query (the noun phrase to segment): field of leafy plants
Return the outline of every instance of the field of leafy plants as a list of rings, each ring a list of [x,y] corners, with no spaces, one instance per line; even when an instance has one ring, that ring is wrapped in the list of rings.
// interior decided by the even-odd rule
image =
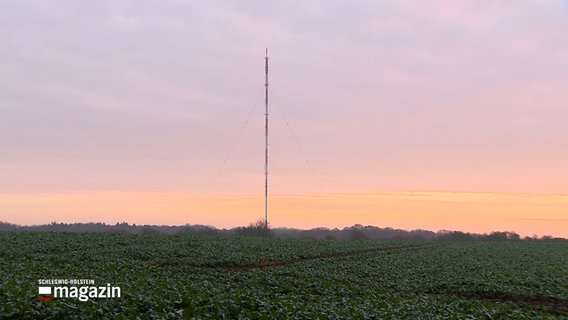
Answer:
[[[568,318],[568,245],[560,243],[490,242],[451,243],[399,241],[349,241],[139,234],[19,232],[0,232],[0,319],[318,319],[543,319]],[[121,288],[121,297],[111,299],[97,298],[81,301],[75,298],[54,298],[49,301],[39,301],[38,279],[93,279],[97,285],[110,283]]]

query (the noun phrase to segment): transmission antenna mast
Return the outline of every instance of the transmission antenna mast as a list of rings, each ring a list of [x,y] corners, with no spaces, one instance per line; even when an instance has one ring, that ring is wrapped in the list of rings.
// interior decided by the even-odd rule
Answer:
[[[268,184],[269,162],[269,108],[269,91],[268,68],[268,62],[269,58],[268,53],[268,48],[266,48],[265,61],[265,162],[264,166],[265,180],[265,204],[264,202],[265,210],[265,229],[268,229]]]

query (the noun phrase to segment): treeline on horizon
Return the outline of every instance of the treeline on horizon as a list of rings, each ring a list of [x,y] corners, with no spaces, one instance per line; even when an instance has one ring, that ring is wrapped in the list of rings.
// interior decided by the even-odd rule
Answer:
[[[421,229],[409,231],[387,227],[365,226],[358,224],[341,229],[317,228],[306,230],[287,228],[264,228],[264,223],[260,220],[245,227],[238,227],[230,229],[218,229],[212,226],[187,224],[182,226],[154,225],[137,225],[124,222],[115,224],[95,223],[61,223],[53,222],[45,225],[23,226],[0,221],[0,231],[26,231],[49,232],[103,232],[133,234],[160,234],[183,235],[226,236],[261,236],[283,238],[325,239],[334,240],[410,240],[433,241],[463,242],[474,241],[502,241],[551,242],[568,242],[568,239],[549,236],[520,237],[517,233],[509,231],[499,231],[483,234],[479,234],[456,231],[443,230],[436,232]]]

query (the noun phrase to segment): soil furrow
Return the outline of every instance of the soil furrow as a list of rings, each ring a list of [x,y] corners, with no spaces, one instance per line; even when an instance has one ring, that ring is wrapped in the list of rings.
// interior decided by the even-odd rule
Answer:
[[[526,307],[535,309],[558,316],[560,315],[564,316],[568,315],[568,299],[540,296],[533,296],[515,295],[500,293],[486,293],[464,292],[460,292],[453,295],[467,299],[480,300],[499,303],[513,303],[522,307]]]
[[[322,254],[310,257],[305,257],[281,260],[262,260],[255,264],[249,264],[243,263],[238,265],[226,266],[207,266],[207,268],[242,272],[247,272],[264,269],[288,265],[313,260],[330,259],[355,256],[361,255],[369,253],[389,251],[398,250],[415,247],[415,244],[410,246],[401,246],[391,247],[373,248],[354,251],[329,254]]]

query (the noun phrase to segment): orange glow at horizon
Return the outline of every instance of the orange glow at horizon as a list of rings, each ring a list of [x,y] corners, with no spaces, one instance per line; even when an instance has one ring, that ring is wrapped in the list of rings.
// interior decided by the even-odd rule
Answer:
[[[311,195],[274,195],[270,197],[269,221],[273,227],[287,227],[305,229],[317,227],[340,228],[357,224],[396,228],[408,230],[421,229],[434,231],[443,230],[454,230],[479,233],[486,233],[494,231],[514,231],[523,236],[548,235],[559,237],[568,237],[568,195],[547,195],[442,192],[382,192],[361,194],[338,194],[325,196]],[[213,196],[205,197],[189,193],[110,192],[80,193],[6,194],[0,195],[0,221],[24,225],[46,224],[54,221],[67,223],[84,222],[103,222],[113,224],[118,222],[163,225],[204,224],[222,228],[228,228],[246,225],[264,217],[262,195]]]

